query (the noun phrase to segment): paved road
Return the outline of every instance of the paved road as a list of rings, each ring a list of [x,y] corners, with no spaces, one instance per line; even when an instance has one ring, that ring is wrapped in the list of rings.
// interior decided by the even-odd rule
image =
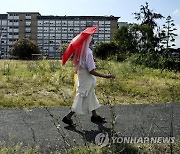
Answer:
[[[65,145],[64,144],[65,139],[66,141],[72,144],[83,145],[85,137],[87,142],[94,142],[95,138],[98,133],[106,132],[110,133],[112,124],[112,113],[115,113],[116,117],[116,123],[114,129],[122,136],[133,136],[137,137],[152,136],[163,136],[168,137],[172,134],[175,139],[179,141],[180,133],[180,103],[167,103],[163,104],[153,104],[123,105],[119,105],[112,108],[112,110],[110,106],[102,106],[99,110],[98,108],[98,113],[107,118],[107,123],[103,124],[97,124],[90,122],[90,115],[78,115],[72,120],[76,121],[77,125],[75,128],[67,126],[61,122],[62,117],[68,113],[69,109],[68,107],[54,108],[36,108],[28,110],[24,109],[0,109],[0,141],[4,141],[8,144],[13,143],[23,142],[25,144],[35,145],[39,145],[45,148],[54,148]],[[66,136],[64,140],[62,136]]]

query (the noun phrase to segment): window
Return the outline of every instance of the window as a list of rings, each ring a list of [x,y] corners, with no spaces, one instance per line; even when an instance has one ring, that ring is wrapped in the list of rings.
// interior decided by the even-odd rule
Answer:
[[[71,32],[71,33],[75,30],[71,27],[68,28],[68,33]]]
[[[9,14],[8,17],[8,19],[19,19],[19,15],[17,14]]]
[[[75,36],[72,34],[68,34],[68,38],[71,39]]]
[[[94,38],[98,38],[98,34],[94,34],[93,36]]]
[[[104,26],[104,21],[99,21],[99,26],[105,27]]]
[[[109,21],[105,21],[105,27],[110,27],[111,22]]]
[[[31,28],[30,27],[26,27],[25,29],[25,33],[26,32],[30,33],[31,32]]]
[[[31,37],[30,33],[26,33],[25,36],[26,38],[30,38]]]
[[[74,30],[75,33],[79,33],[80,30],[79,27],[75,27]]]
[[[49,34],[44,33],[46,34],[44,34],[44,39],[49,39]]]
[[[39,34],[37,35],[38,39],[42,39],[43,38],[43,34]]]
[[[55,27],[53,27],[49,29],[51,33],[52,32],[55,32]]]
[[[61,40],[56,40],[56,44],[61,44]]]
[[[49,27],[44,27],[44,32],[49,32]]]
[[[19,18],[18,14],[17,16],[14,16],[14,19],[19,19]]]
[[[62,40],[62,44],[67,43],[69,42],[66,40]]]
[[[26,26],[31,26],[31,21],[26,21]]]
[[[6,20],[2,20],[2,26],[6,26],[7,25],[7,21]]]
[[[62,32],[67,32],[67,27],[62,27]]]
[[[107,25],[110,25],[110,21],[105,21],[106,26]]]
[[[50,21],[50,26],[55,26],[55,21]]]
[[[99,33],[104,33],[104,28],[99,28]]]
[[[19,31],[19,29],[14,29],[14,32],[18,33]]]
[[[73,21],[68,21],[68,26],[73,26]]]
[[[44,44],[48,44],[50,42],[48,40],[44,40]]]
[[[30,14],[26,14],[25,20],[26,19],[31,20],[31,15]]]
[[[64,39],[67,38],[67,34],[62,34],[62,38]]]
[[[38,21],[38,26],[43,25],[43,21]]]
[[[80,22],[79,21],[75,21],[74,24],[74,26],[79,26],[80,24]]]
[[[105,34],[105,38],[108,39],[106,38],[110,38],[110,34]]]
[[[61,26],[61,21],[56,21],[56,26]]]
[[[44,25],[49,26],[49,21],[44,21]]]
[[[67,26],[67,21],[62,21],[62,26]]]
[[[104,34],[99,34],[99,38],[102,38],[100,39],[104,38]]]
[[[56,34],[56,39],[61,39],[61,34]]]
[[[93,25],[98,25],[99,24],[98,21],[93,21]]]
[[[105,28],[105,33],[110,33],[110,28]]]
[[[54,44],[55,43],[52,39],[51,41],[50,39],[49,44]]]
[[[89,26],[93,26],[93,22],[91,21],[87,21],[86,24],[86,26],[91,27]]]
[[[55,39],[55,34],[50,34],[50,39]]]
[[[86,21],[81,21],[80,25],[82,26],[86,26]]]
[[[38,27],[38,32],[42,32],[43,31],[43,27]]]

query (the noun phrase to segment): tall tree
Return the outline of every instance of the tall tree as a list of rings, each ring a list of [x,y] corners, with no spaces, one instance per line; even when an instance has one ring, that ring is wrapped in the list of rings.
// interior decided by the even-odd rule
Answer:
[[[157,24],[156,19],[160,19],[164,18],[161,14],[157,13],[154,13],[153,10],[150,10],[149,7],[148,3],[146,2],[145,6],[141,5],[140,12],[138,13],[134,13],[135,17],[135,19],[140,20],[143,22],[140,24],[144,25],[142,24],[148,24],[152,29],[153,30],[156,26],[157,28]]]
[[[159,40],[157,36],[156,36],[154,32],[156,27],[158,27],[156,20],[159,19],[165,18],[160,14],[158,13],[154,13],[153,10],[150,10],[149,7],[148,3],[146,2],[145,6],[141,5],[140,10],[140,12],[138,13],[134,13],[135,17],[135,19],[140,20],[141,22],[140,26],[141,25],[143,26],[148,25],[145,27],[148,27],[148,31],[147,33],[144,31],[146,33],[146,37],[144,37],[144,43],[147,42],[147,48],[146,46],[147,50],[149,48],[154,48],[154,49],[156,48],[158,43],[159,43]]]
[[[171,46],[175,46],[174,41],[175,43],[175,36],[176,36],[178,35],[173,32],[178,29],[175,28],[175,24],[172,22],[174,21],[171,16],[168,16],[166,19],[166,21],[164,25],[163,24],[163,29],[161,35],[163,45],[164,43],[167,49],[173,47]]]

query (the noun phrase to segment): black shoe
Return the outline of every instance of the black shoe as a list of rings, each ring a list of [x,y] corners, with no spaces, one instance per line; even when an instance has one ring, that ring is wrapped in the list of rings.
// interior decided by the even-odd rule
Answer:
[[[99,123],[97,122],[101,123],[105,123],[106,122],[105,118],[98,116],[97,117],[93,116],[91,118],[91,122],[97,123],[95,122]]]
[[[66,116],[61,120],[66,124],[67,124],[71,126],[73,125],[73,123],[72,119],[69,120]]]

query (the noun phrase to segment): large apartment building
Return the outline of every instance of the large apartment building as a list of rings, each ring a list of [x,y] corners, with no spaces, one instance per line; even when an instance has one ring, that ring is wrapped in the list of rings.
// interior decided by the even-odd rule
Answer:
[[[114,33],[118,26],[118,21],[119,17],[109,16],[43,16],[38,12],[7,12],[7,14],[0,14],[0,47],[1,55],[4,55],[5,58],[8,53],[9,49],[10,49],[14,42],[21,38],[28,38],[34,41],[39,47],[42,53],[42,54],[46,54],[49,58],[59,58],[60,56],[59,47],[64,43],[69,43],[76,35],[82,31],[87,27],[92,26],[99,26],[98,31],[93,35],[95,42],[110,42],[113,38]]]

